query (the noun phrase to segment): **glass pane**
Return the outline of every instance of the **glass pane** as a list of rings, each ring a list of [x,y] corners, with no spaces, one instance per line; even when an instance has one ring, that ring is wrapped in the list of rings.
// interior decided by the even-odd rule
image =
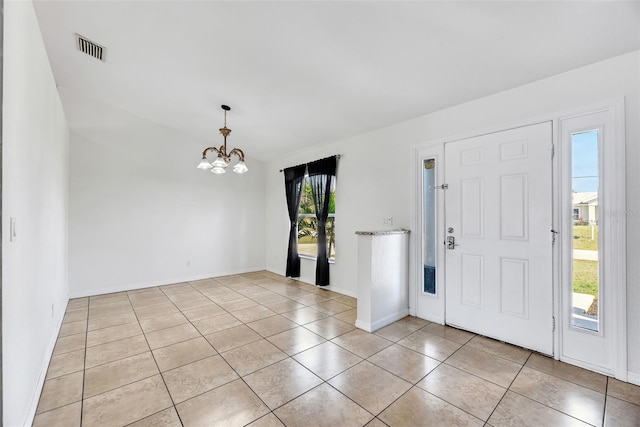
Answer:
[[[423,179],[423,264],[424,269],[423,282],[423,291],[432,294],[436,294],[436,236],[435,181],[435,159],[424,160]]]
[[[298,254],[313,257],[317,257],[317,220],[315,214],[315,209],[310,182],[306,176],[302,188],[301,202],[299,207],[298,224]],[[333,178],[329,206],[329,217],[326,225],[327,249],[331,260],[335,259],[335,181]]]
[[[599,153],[598,130],[572,134],[572,201],[573,205],[571,211],[573,228],[572,250],[573,258],[572,281],[573,288],[572,307],[572,326],[583,328],[596,332],[600,330],[599,323],[600,316],[599,309],[600,294],[599,271],[599,228],[598,224],[599,208],[599,201],[598,196],[599,184],[598,151]]]

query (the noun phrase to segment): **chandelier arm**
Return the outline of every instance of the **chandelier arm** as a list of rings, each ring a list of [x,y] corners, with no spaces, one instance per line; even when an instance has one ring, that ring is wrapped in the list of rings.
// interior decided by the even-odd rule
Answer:
[[[216,153],[220,154],[220,150],[218,148],[214,147],[208,147],[203,150],[202,157],[204,159],[206,159],[207,153],[211,151],[215,151]]]
[[[243,161],[245,160],[243,151],[241,149],[235,148],[229,152],[229,157],[235,154],[240,159],[238,160]]]

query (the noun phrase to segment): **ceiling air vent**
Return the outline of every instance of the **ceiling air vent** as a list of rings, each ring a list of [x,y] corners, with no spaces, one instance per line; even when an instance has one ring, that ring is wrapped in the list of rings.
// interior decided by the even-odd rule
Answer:
[[[106,48],[78,34],[76,34],[76,43],[78,50],[104,62]]]

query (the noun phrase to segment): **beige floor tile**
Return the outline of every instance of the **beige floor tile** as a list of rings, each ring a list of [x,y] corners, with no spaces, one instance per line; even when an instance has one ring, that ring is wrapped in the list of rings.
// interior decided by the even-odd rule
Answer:
[[[184,324],[190,321],[181,313],[172,313],[162,317],[157,317],[144,320],[139,322],[142,329],[144,333],[148,333],[167,328]]]
[[[605,415],[605,426],[628,427],[635,427],[640,426],[640,406],[635,405],[626,401],[618,399],[614,397],[608,397],[607,399]]]
[[[150,288],[146,288],[127,291],[128,298],[132,302],[139,300],[144,300],[152,298],[162,297],[166,297],[164,293],[160,289],[156,287],[152,287]]]
[[[267,292],[257,295],[252,296],[251,299],[258,303],[263,305],[280,301],[284,301],[288,300],[287,298],[274,292],[268,291]]]
[[[384,423],[377,418],[375,418],[368,423],[367,423],[365,427],[387,427],[387,424]]]
[[[247,427],[284,427],[284,424],[272,413],[270,413],[247,425]]]
[[[181,310],[187,310],[202,307],[209,306],[213,306],[218,305],[203,295],[199,296],[201,297],[186,300],[182,301],[175,301],[174,304]]]
[[[355,329],[355,326],[331,317],[327,317],[322,319],[302,325],[306,328],[326,339],[332,339]]]
[[[367,358],[387,347],[393,344],[392,342],[376,335],[357,329],[356,329],[333,339],[332,342],[342,347],[363,358]]]
[[[587,427],[588,424],[525,397],[507,390],[506,394],[488,421],[488,424],[495,427],[509,427],[516,426],[531,427],[550,426]]]
[[[275,415],[288,427],[306,427],[310,426],[319,427],[359,427],[364,425],[373,418],[371,414],[328,385],[324,383],[274,411]]]
[[[153,354],[160,370],[163,372],[209,357],[213,356],[217,353],[206,340],[200,336],[196,338],[153,350]]]
[[[97,330],[89,331],[87,334],[87,347],[98,345],[142,334],[143,333],[138,322],[135,322],[122,325],[114,326]]]
[[[151,352],[143,353],[91,368],[85,371],[84,389],[84,398],[90,397],[158,374],[159,372]]]
[[[128,427],[182,427],[182,424],[174,407],[171,407],[162,411],[161,411],[128,425]]]
[[[474,426],[482,427],[484,423],[480,420],[454,406],[419,388],[414,387],[397,400],[381,413],[378,418],[390,426]]]
[[[366,361],[364,361],[340,374],[328,381],[330,385],[334,387],[358,404],[373,414],[378,414],[399,397],[411,388],[411,384],[392,374]]]
[[[188,324],[180,325],[160,330],[146,334],[145,335],[150,347],[152,350],[201,336],[197,329],[190,323]]]
[[[127,313],[133,312],[133,308],[128,300],[105,305],[94,307],[89,307],[89,319],[91,319],[103,316],[110,316]]]
[[[326,342],[294,356],[295,359],[321,378],[327,380],[339,374],[363,360],[363,359],[356,355],[331,342]]]
[[[82,298],[70,299],[67,305],[66,310],[66,311],[81,310],[88,309],[89,299],[88,297],[86,297]]]
[[[118,292],[115,292],[98,295],[92,296],[89,297],[90,300],[96,301],[103,300],[107,300],[111,299],[115,297],[119,297],[126,296],[128,292],[122,291]]]
[[[435,323],[431,323],[420,329],[423,331],[461,344],[465,344],[471,339],[476,335],[470,332],[443,325],[440,325]]]
[[[88,317],[88,310],[86,309],[82,309],[80,310],[67,311],[63,318],[63,324],[68,323],[81,321],[85,321]]]
[[[277,313],[263,306],[258,306],[236,311],[233,314],[234,316],[244,323],[248,323],[276,315]]]
[[[188,310],[181,311],[183,315],[192,322],[203,319],[216,316],[222,314],[226,314],[226,311],[216,304],[214,303],[211,305],[203,306]]]
[[[421,328],[429,324],[430,322],[426,320],[417,317],[411,316],[407,316],[402,319],[398,320],[398,322],[406,323],[407,324],[417,329]]]
[[[176,408],[185,427],[199,426],[208,427],[228,427],[243,426],[267,414],[269,410],[243,381],[237,380],[222,386],[177,405]]]
[[[172,402],[160,374],[152,377],[127,385],[84,400],[83,407],[83,425],[92,426],[112,426],[125,425],[141,419],[172,406]]]
[[[531,352],[527,350],[489,338],[481,336],[476,336],[468,342],[469,346],[501,357],[522,365],[526,362]]]
[[[130,296],[132,306],[134,307],[134,310],[159,305],[164,305],[171,304],[171,301],[160,291],[158,291],[158,294],[144,298],[138,298],[132,299]]]
[[[248,326],[264,337],[268,337],[299,326],[295,323],[279,315],[275,315],[246,324]]]
[[[225,352],[234,348],[262,339],[262,337],[252,329],[245,325],[241,325],[216,332],[205,336],[205,337],[219,353]]]
[[[203,294],[196,290],[192,288],[183,292],[171,293],[167,294],[168,299],[175,303],[181,301],[186,301],[188,300],[202,298]]]
[[[559,378],[567,380],[601,393],[605,393],[607,389],[607,377],[603,375],[562,362],[555,360],[551,358],[533,353],[526,363],[527,367],[550,374]]]
[[[335,301],[349,305],[355,308],[357,305],[357,299],[349,296],[343,295],[342,295],[335,298]]]
[[[283,360],[244,377],[243,379],[268,407],[273,410],[322,383],[322,380],[297,362],[290,358]]]
[[[51,379],[45,380],[36,413],[39,414],[48,411],[80,401],[82,397],[83,372],[78,372]]]
[[[140,321],[155,317],[163,317],[171,314],[180,312],[172,302],[166,302],[168,303],[157,304],[159,305],[148,306],[135,308],[135,313],[139,321]]]
[[[89,318],[87,330],[91,331],[114,326],[135,322],[138,320],[134,312],[128,312],[123,314],[111,316],[106,316],[90,319]]]
[[[58,337],[63,337],[71,335],[86,333],[87,329],[87,320],[78,321],[78,322],[62,323]]]
[[[86,334],[82,333],[58,338],[52,354],[56,355],[79,350],[84,349],[86,340]]]
[[[599,425],[603,419],[605,396],[592,390],[527,367],[524,367],[511,386],[510,390],[593,425]]]
[[[85,350],[83,349],[78,350],[61,354],[52,356],[47,373],[46,379],[53,378],[84,370]]]
[[[357,318],[357,310],[358,309],[354,308],[337,314],[333,316],[334,318],[345,322],[354,325]]]
[[[81,402],[79,401],[69,405],[41,413],[35,416],[32,427],[54,427],[58,426],[63,427],[80,427],[81,423]]]
[[[224,292],[218,292],[212,293],[202,292],[209,298],[214,302],[218,304],[229,302],[236,300],[243,299],[244,296],[232,290],[228,290]]]
[[[282,313],[300,309],[305,307],[305,305],[290,299],[284,299],[286,300],[274,302],[266,304],[264,306],[275,312],[280,314]]]
[[[116,294],[109,294],[89,297],[89,306],[90,310],[97,307],[108,305],[116,303],[129,303],[128,295],[125,293],[118,293]]]
[[[405,337],[415,332],[417,330],[412,326],[402,322],[395,322],[391,324],[375,331],[375,334],[384,338],[391,341],[396,342]]]
[[[607,393],[609,395],[617,398],[640,406],[640,386],[628,383],[622,382],[613,378],[609,378]]]
[[[301,325],[316,321],[320,319],[328,317],[328,315],[324,313],[319,312],[309,307],[306,307],[282,313],[281,315],[294,322]]]
[[[318,311],[325,313],[332,316],[345,311],[350,310],[353,308],[352,306],[338,302],[334,300],[331,300],[323,302],[310,306]]]
[[[421,388],[449,403],[482,420],[486,421],[500,401],[505,393],[506,389],[492,383],[448,365],[442,364],[416,385]]]
[[[232,315],[227,313],[211,317],[209,317],[195,321],[193,321],[193,325],[199,330],[201,334],[206,335],[241,325],[242,325],[242,322]]]
[[[445,360],[461,347],[461,344],[418,330],[417,331],[398,341],[398,344],[411,349],[417,351],[430,357],[441,361]]]
[[[399,345],[395,344],[368,358],[368,361],[392,373],[413,384],[419,381],[426,375],[438,366],[441,362],[419,353]]]
[[[268,337],[267,339],[283,351],[289,355],[293,355],[327,341],[325,339],[314,333],[300,326],[294,328],[278,334]]]
[[[302,306],[312,306],[323,302],[327,302],[329,300],[327,297],[320,294],[313,293],[309,293],[304,295],[293,297],[293,300]]]
[[[237,311],[252,307],[259,305],[256,301],[248,298],[244,298],[238,300],[227,302],[221,303],[220,306],[225,310],[231,313]]]
[[[522,367],[518,364],[510,361],[470,347],[466,346],[459,350],[453,355],[447,359],[445,363],[480,377],[496,384],[504,388],[508,388]]]
[[[225,359],[236,371],[240,376],[244,376],[284,359],[287,358],[287,355],[265,339],[262,339],[228,351],[222,354]]]
[[[187,292],[191,292],[195,290],[194,288],[189,285],[189,283],[179,283],[175,284],[160,286],[159,289],[166,295],[171,295],[179,293]]]
[[[171,396],[176,404],[184,401],[230,382],[239,378],[238,376],[224,359],[220,356],[216,355],[167,371],[162,374]]]
[[[111,362],[148,351],[149,347],[146,340],[142,335],[132,337],[92,347],[86,349],[86,354],[85,369]]]

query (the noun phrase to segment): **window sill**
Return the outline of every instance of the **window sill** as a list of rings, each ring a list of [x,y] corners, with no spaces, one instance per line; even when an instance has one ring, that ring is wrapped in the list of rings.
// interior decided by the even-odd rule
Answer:
[[[307,255],[299,254],[300,259],[304,259],[309,260],[316,261],[316,257],[314,257]],[[329,264],[335,264],[335,259],[329,259]]]

